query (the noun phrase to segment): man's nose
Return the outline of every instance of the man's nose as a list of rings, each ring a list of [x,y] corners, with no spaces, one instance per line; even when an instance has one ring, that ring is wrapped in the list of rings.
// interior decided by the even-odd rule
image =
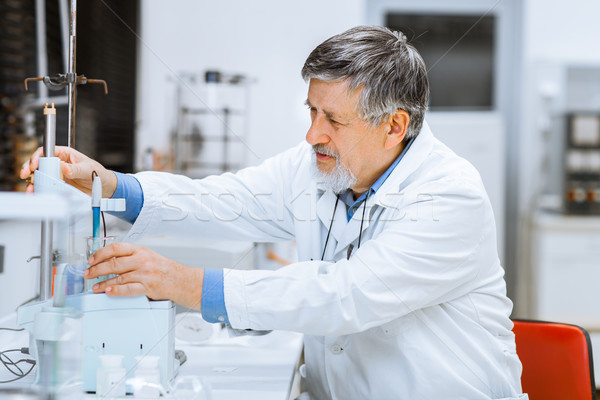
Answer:
[[[313,120],[309,129],[306,134],[306,140],[309,144],[313,145],[318,144],[326,144],[331,140],[327,132],[323,123],[322,124],[322,119],[317,116]]]

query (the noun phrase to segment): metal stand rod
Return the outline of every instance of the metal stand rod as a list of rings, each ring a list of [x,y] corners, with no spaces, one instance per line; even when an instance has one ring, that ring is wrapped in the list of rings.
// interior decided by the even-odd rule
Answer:
[[[42,221],[41,228],[40,273],[40,300],[46,300],[52,297],[52,280],[53,258],[53,222],[49,221]],[[45,128],[43,140],[44,157],[55,157],[56,127],[56,111],[53,102],[49,108],[47,103],[43,111],[45,124]]]
[[[68,137],[67,146],[74,147],[75,143],[75,126],[76,80],[76,22],[77,4],[76,0],[70,0],[70,7],[69,30],[69,52],[67,76],[69,80],[68,87]]]
[[[38,76],[44,76],[48,74],[48,69],[46,35],[46,15],[45,10],[46,4],[46,0],[36,0],[36,30],[37,52],[37,70]],[[38,98],[44,99],[48,99],[48,88],[44,85],[40,85],[38,92]]]
[[[41,245],[40,268],[40,300],[43,301],[51,298],[52,294],[51,286],[52,282],[52,273],[53,255],[52,251],[53,247],[52,239],[53,237],[53,221],[42,221],[41,226]]]
[[[69,19],[68,4],[68,0],[58,0],[59,12],[60,26],[62,47],[63,65],[62,71],[67,70],[69,55],[69,45],[67,40],[65,39],[69,37]]]

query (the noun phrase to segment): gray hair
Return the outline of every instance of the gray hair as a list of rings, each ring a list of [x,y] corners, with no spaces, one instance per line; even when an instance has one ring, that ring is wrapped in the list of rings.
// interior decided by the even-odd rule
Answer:
[[[416,137],[422,126],[429,99],[429,86],[426,69],[423,59],[414,47],[406,42],[406,37],[400,32],[394,32],[386,28],[377,26],[358,26],[330,38],[315,48],[308,57],[302,69],[302,77],[307,82],[313,78],[328,82],[348,80],[350,93],[358,88],[362,89],[358,104],[359,117],[374,126],[378,126],[387,118],[399,109],[406,111],[410,117],[406,138]]]

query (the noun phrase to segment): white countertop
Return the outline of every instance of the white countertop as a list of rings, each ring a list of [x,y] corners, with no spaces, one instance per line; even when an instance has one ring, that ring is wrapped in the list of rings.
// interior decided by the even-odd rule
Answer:
[[[226,329],[221,330],[215,329],[213,336],[207,341],[197,344],[176,341],[175,348],[185,351],[188,360],[180,367],[178,376],[200,376],[212,386],[212,400],[248,399],[267,400],[288,400],[296,389],[295,376],[303,345],[302,335],[298,333],[275,331],[262,336],[231,336]],[[24,331],[17,332],[0,330],[0,351],[28,346],[28,334]],[[35,368],[29,376],[11,384],[0,384],[0,389],[12,387],[27,388],[33,381]],[[0,318],[0,327],[15,327],[15,313]],[[0,381],[13,378],[0,364]],[[27,357],[18,353],[13,353],[16,359]],[[93,394],[89,398],[96,398]]]
[[[290,332],[274,331],[263,336],[252,336],[230,337],[225,329],[218,333],[214,339],[205,344],[199,345],[189,345],[176,342],[176,348],[185,351],[188,361],[181,366],[178,376],[191,375],[197,375],[209,382],[213,390],[213,400],[243,399],[282,400],[289,399],[291,390],[302,349],[302,335]]]

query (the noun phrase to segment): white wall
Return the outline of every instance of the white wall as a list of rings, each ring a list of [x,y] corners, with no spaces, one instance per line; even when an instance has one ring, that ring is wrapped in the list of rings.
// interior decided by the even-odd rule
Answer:
[[[309,116],[304,105],[307,87],[300,75],[301,68],[310,51],[324,40],[353,26],[364,23],[364,0],[342,0],[326,1],[312,0],[291,2],[272,0],[247,1],[239,0],[210,1],[180,0],[176,2],[160,1],[141,1],[141,36],[136,157],[136,167],[141,168],[141,153],[149,147],[166,151],[169,144],[169,134],[175,123],[174,83],[167,81],[181,71],[197,71],[202,73],[207,69],[215,69],[233,73],[243,73],[257,80],[252,86],[248,143],[249,153],[248,164],[255,164],[301,141],[309,124]]]

